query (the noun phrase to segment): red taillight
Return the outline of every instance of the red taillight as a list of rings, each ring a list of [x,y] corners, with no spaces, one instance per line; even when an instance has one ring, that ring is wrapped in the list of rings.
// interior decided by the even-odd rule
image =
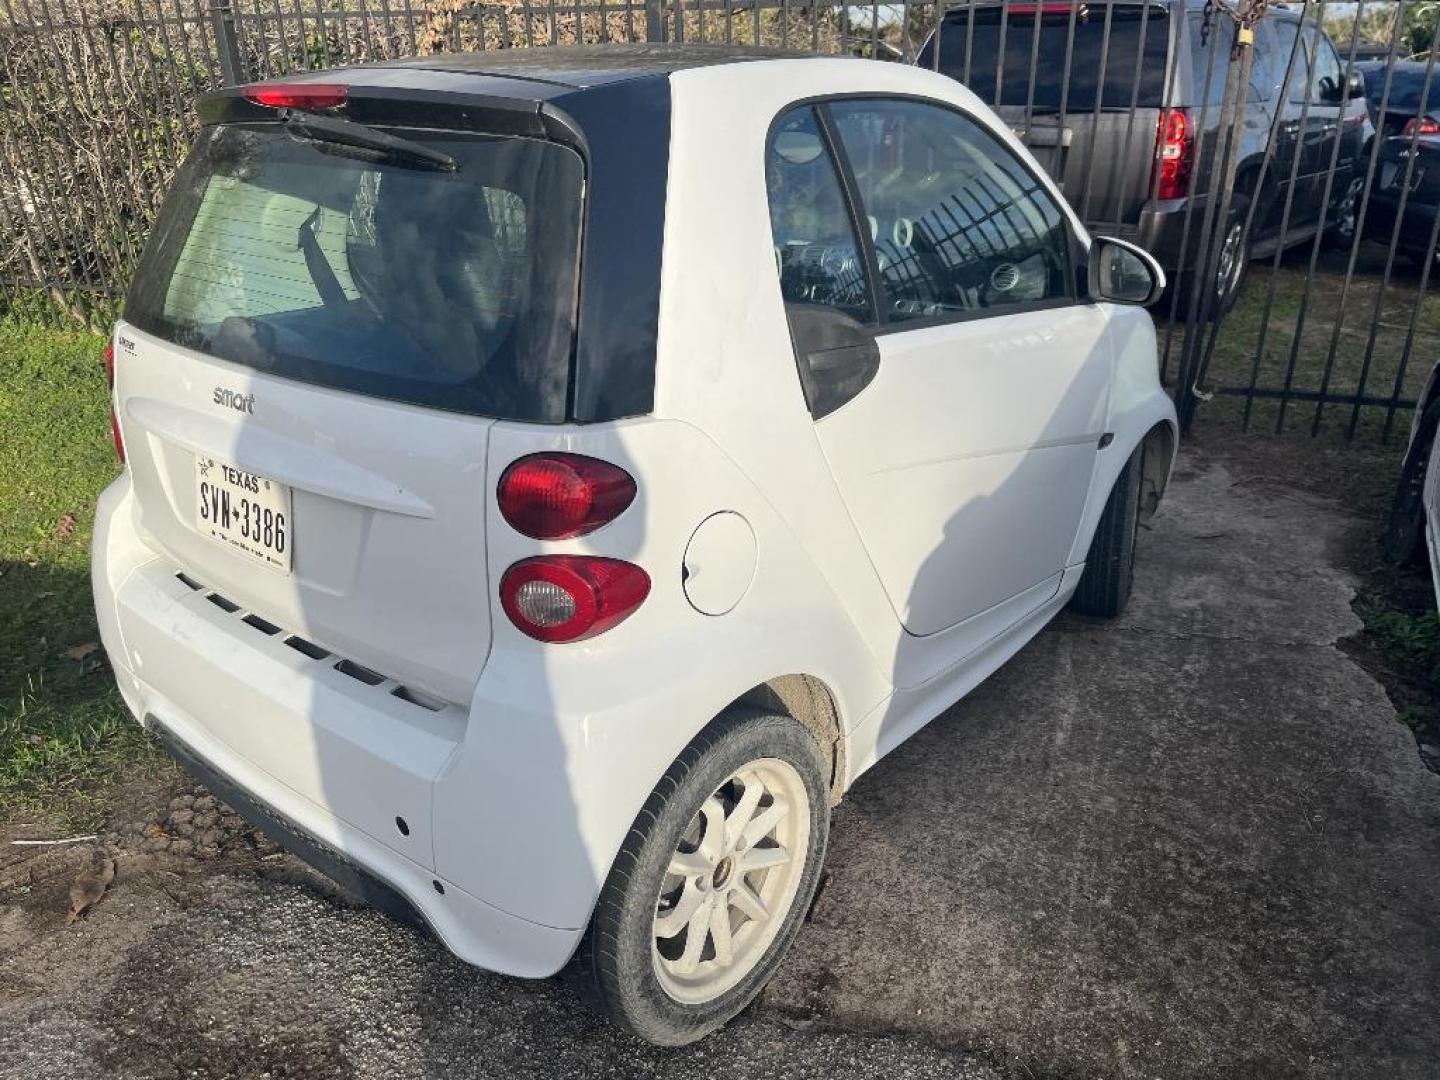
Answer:
[[[1440,121],[1431,116],[1427,115],[1421,117],[1411,118],[1405,125],[1402,131],[1403,136],[1440,134]]]
[[[1158,121],[1152,183],[1157,199],[1176,199],[1188,195],[1193,162],[1194,136],[1187,109],[1168,108],[1162,110]]]
[[[266,107],[311,110],[337,108],[345,103],[349,88],[342,84],[320,83],[269,84],[255,84],[244,87],[242,93],[246,100]]]
[[[650,578],[642,568],[620,560],[582,555],[553,555],[529,558],[513,564],[501,578],[500,593],[502,607],[515,626],[530,637],[549,643],[571,642],[593,637],[615,626],[640,606],[650,592]]]
[[[110,415],[112,430],[112,437],[116,453],[122,464],[126,459],[125,450],[114,405],[115,371],[115,358],[113,342],[107,343],[104,353],[104,364],[108,389],[111,397],[111,408]]]
[[[619,516],[632,502],[637,491],[634,479],[620,467],[581,455],[555,452],[535,454],[517,460],[506,469],[499,482],[497,496],[501,515],[515,530],[531,538],[547,540],[568,539],[589,533]]]

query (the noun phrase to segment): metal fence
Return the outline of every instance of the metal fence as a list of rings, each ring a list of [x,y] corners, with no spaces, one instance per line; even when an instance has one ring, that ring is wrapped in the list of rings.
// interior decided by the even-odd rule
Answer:
[[[962,80],[999,111],[1054,176],[1093,232],[1135,239],[1170,261],[1170,291],[1155,311],[1164,370],[1187,420],[1198,403],[1243,425],[1389,436],[1415,400],[1440,345],[1440,304],[1430,287],[1440,221],[1440,164],[1428,184],[1421,124],[1401,134],[1395,119],[1440,112],[1440,90],[1431,95],[1435,10],[1431,0],[1323,2],[1288,8],[1261,0],[1149,3],[1020,2],[808,4],[786,0],[503,0],[0,0],[0,307],[55,311],[96,324],[112,317],[164,192],[195,131],[194,99],[210,88],[298,71],[433,53],[621,42],[735,43],[926,64]],[[1352,74],[1368,59],[1369,97],[1349,98]],[[1238,265],[1250,273],[1232,299],[1217,284]],[[1401,78],[1396,61],[1418,55]]]

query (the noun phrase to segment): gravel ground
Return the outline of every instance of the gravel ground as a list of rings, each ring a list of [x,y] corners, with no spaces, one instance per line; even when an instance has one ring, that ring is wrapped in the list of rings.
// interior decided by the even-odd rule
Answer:
[[[1134,607],[1117,625],[1063,618],[995,677],[866,776],[835,813],[828,887],[776,982],[746,1015],[698,1047],[673,1052],[642,1047],[597,1021],[557,983],[508,980],[464,967],[432,941],[357,906],[196,791],[154,793],[129,825],[102,839],[117,861],[117,877],[90,916],[66,926],[67,892],[88,852],[0,854],[0,1077],[57,1077],[651,1077],[710,1073],[797,1078],[1340,1077],[1432,1078],[1440,1073],[1440,928],[1440,778],[1427,772],[1379,686],[1335,645],[1358,628],[1339,552],[1362,526],[1337,505],[1270,482],[1238,482],[1222,463],[1190,454],[1143,545]]]

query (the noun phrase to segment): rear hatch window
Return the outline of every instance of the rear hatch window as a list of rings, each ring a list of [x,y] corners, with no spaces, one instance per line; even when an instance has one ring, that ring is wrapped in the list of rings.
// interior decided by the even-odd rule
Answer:
[[[1135,104],[1144,109],[1163,105],[1170,32],[1168,16],[1164,7],[1129,4],[1077,4],[1047,2],[1036,4],[1013,4],[1002,13],[1001,7],[963,7],[948,14],[940,31],[940,71],[962,81],[988,105],[1032,105],[1035,112],[1059,112],[1063,100],[1066,112],[1092,110],[1097,106],[1128,109],[1136,92]],[[1066,55],[1074,11],[1074,42],[1069,67],[1068,94],[1064,93]],[[933,66],[933,37],[922,52],[920,66]],[[1108,10],[1109,47],[1105,49]],[[1031,94],[1033,57],[1033,101]]]
[[[565,147],[531,138],[424,132],[393,132],[429,152],[387,159],[292,136],[279,123],[207,127],[174,184],[128,296],[125,317],[136,326],[170,342],[267,373],[376,397],[502,419],[559,422],[567,413],[584,170],[580,156]]]

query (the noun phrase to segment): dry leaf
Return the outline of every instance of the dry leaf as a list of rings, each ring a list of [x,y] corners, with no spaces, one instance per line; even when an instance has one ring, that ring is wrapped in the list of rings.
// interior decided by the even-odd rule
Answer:
[[[89,642],[68,648],[64,654],[67,658],[83,663],[84,660],[100,648],[99,643],[95,642]]]
[[[158,822],[151,822],[146,826],[144,831],[146,836],[152,838],[162,837],[165,838],[170,838],[171,834]]]
[[[76,527],[77,523],[75,516],[70,513],[66,513],[59,520],[55,529],[55,536],[59,539],[65,539],[70,537],[73,533]]]
[[[90,910],[102,897],[115,876],[115,860],[100,852],[98,860],[92,855],[90,865],[78,875],[69,892],[70,906],[67,924],[75,922]]]

